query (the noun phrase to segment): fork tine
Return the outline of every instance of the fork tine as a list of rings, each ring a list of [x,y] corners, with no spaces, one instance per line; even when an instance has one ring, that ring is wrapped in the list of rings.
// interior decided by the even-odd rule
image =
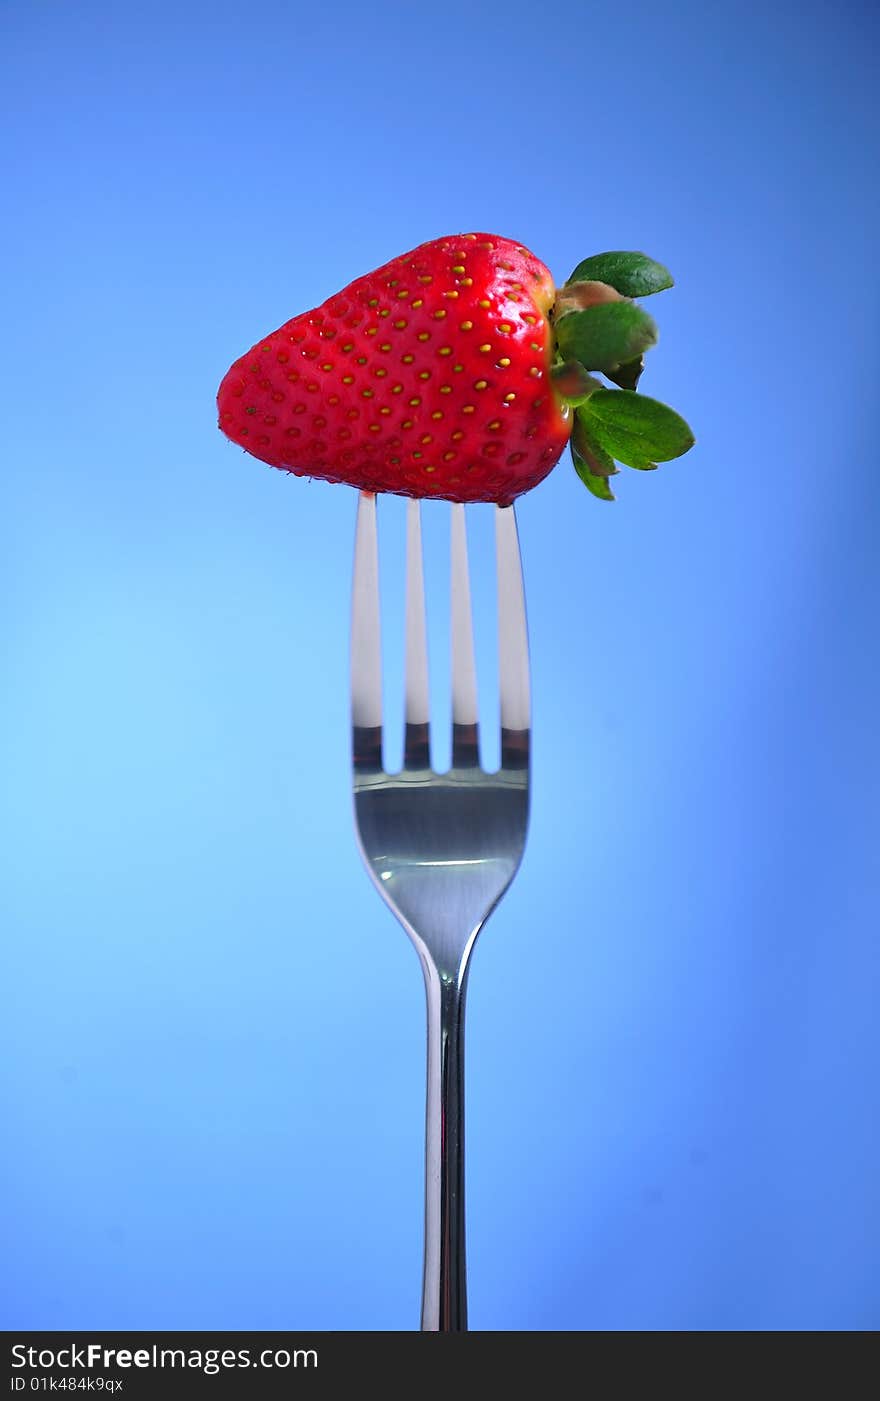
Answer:
[[[429,726],[429,693],[420,502],[410,497],[407,503],[406,603],[405,622],[405,720],[404,767],[408,769],[430,769]]]
[[[451,663],[453,732],[452,741],[452,767],[457,768],[475,767],[479,764],[477,689],[464,506],[455,502],[451,508]]]
[[[496,508],[496,549],[499,639],[499,684],[501,708],[501,769],[520,768],[528,767],[531,717],[528,640],[521,558],[514,506]]]
[[[363,491],[359,495],[356,529],[353,576],[350,668],[351,674],[352,738],[353,762],[357,771],[382,771],[381,653],[376,495]]]

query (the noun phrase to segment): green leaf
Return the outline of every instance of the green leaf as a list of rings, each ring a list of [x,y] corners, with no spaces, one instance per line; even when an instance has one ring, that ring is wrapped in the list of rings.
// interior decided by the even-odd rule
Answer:
[[[576,410],[577,416],[588,421],[590,433],[612,457],[629,466],[639,469],[650,469],[659,461],[669,461],[684,454],[693,446],[695,439],[689,425],[674,411],[658,401],[628,390],[599,390]]]
[[[581,262],[573,272],[569,281],[595,280],[607,283],[623,295],[629,297],[648,296],[675,285],[668,269],[639,252],[616,251],[596,255]]]
[[[614,501],[616,498],[611,490],[606,476],[592,473],[584,460],[572,445],[571,451],[574,465],[579,477],[593,495],[604,501]]]
[[[623,389],[635,391],[644,368],[644,356],[640,356],[635,359],[606,372],[607,378]]]
[[[636,358],[656,343],[658,336],[656,324],[642,308],[627,300],[602,304],[565,314],[555,323],[558,346],[564,358],[577,360],[587,369],[609,371]]]
[[[572,451],[578,455],[593,475],[607,477],[617,474],[619,470],[615,465],[613,458],[606,450],[595,434],[588,415],[576,411],[571,440]]]

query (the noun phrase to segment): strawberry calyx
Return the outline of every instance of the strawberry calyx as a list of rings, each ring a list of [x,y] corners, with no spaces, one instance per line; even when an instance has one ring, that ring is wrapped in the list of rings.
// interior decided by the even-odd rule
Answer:
[[[615,500],[608,479],[619,471],[616,462],[641,470],[654,470],[658,463],[683,455],[694,445],[694,435],[685,420],[664,404],[636,393],[646,353],[659,339],[655,320],[634,300],[672,287],[673,279],[667,268],[641,253],[616,251],[596,255],[579,263],[568,280],[559,290],[549,314],[554,340],[550,379],[559,402],[575,412],[570,445],[575,470],[588,489],[600,500]],[[600,373],[616,388],[608,390],[594,374]]]
[[[609,302],[626,300],[619,291],[609,284],[596,280],[571,281],[559,290],[553,309],[553,315],[556,320],[572,311],[587,309],[591,306]]]
[[[561,401],[566,405],[575,407],[586,401],[595,390],[602,387],[601,382],[587,372],[585,367],[578,360],[557,360],[551,368],[550,377],[554,390]]]

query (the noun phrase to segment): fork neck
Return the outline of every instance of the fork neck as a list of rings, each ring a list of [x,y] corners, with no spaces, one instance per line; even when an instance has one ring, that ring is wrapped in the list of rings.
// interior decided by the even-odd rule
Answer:
[[[467,1329],[464,1172],[464,1025],[467,961],[453,974],[440,971],[431,961],[423,959],[427,1001],[427,1054],[425,1243],[422,1331],[463,1331]]]

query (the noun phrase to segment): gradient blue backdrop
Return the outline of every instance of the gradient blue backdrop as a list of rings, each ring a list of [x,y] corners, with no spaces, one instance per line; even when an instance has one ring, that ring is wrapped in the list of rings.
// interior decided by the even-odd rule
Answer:
[[[446,232],[484,228],[525,240],[562,279],[583,255],[639,246],[673,267],[679,285],[656,302],[662,337],[642,386],[687,414],[700,440],[694,453],[654,474],[621,477],[616,507],[593,501],[565,462],[519,508],[533,651],[536,762],[531,838],[520,877],[478,945],[469,995],[468,1204],[472,1325],[482,1329],[867,1329],[880,1323],[878,1276],[876,534],[876,105],[869,100],[877,26],[864,3],[580,6],[556,18],[527,4],[360,5],[32,3],[0,9],[2,44],[3,582],[2,823],[4,1327],[409,1329],[417,1324],[421,1256],[423,1000],[417,959],[362,872],[351,829],[346,698],[348,598],[355,494],[271,473],[217,434],[213,393],[226,365],[263,332],[399,251]],[[401,502],[383,510],[390,688],[398,686]],[[491,697],[489,521],[475,509],[472,538],[485,697]],[[428,511],[432,595],[443,589],[445,509]],[[441,610],[432,612],[438,699],[445,677]]]

